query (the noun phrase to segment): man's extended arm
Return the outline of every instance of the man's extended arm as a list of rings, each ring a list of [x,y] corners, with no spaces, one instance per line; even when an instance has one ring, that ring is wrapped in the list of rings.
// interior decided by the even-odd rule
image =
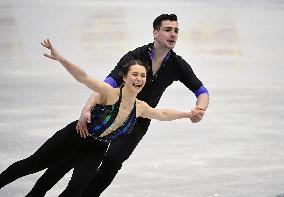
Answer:
[[[202,83],[196,76],[191,67],[185,60],[178,56],[177,65],[179,72],[178,76],[180,81],[194,93],[197,99],[196,101],[196,105],[191,111],[192,115],[190,119],[194,123],[200,122],[202,119],[206,109],[208,108],[209,102],[209,95],[208,91],[204,85]]]
[[[197,97],[196,106],[198,106],[204,109],[205,111],[208,107],[209,103],[209,95],[208,93],[204,93],[202,94],[201,94]]]

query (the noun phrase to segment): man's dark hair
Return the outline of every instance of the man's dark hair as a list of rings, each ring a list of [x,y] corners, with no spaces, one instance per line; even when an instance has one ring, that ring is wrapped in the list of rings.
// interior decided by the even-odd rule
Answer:
[[[153,25],[153,29],[155,30],[159,30],[162,22],[163,21],[165,20],[176,21],[178,20],[176,15],[174,14],[163,14],[159,16],[154,20]]]

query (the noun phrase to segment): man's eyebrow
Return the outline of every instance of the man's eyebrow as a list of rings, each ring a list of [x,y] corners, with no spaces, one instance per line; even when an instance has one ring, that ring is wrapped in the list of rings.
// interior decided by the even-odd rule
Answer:
[[[163,27],[161,28],[168,29],[172,29],[174,27]],[[174,28],[174,29],[179,31],[179,28],[175,27]]]

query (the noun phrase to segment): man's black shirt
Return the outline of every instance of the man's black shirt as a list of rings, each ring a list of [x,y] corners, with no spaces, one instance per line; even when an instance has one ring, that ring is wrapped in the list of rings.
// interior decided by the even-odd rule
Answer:
[[[122,77],[118,74],[121,66],[134,59],[139,60],[149,65],[150,68],[147,74],[147,80],[145,85],[141,92],[138,94],[137,98],[148,103],[152,107],[156,107],[165,89],[175,81],[179,81],[183,83],[187,88],[193,92],[197,91],[202,85],[202,82],[197,78],[192,69],[190,65],[180,56],[176,55],[176,53],[171,50],[169,56],[166,61],[164,61],[159,69],[155,75],[153,75],[152,68],[152,61],[149,53],[153,50],[153,43],[139,47],[132,51],[130,51],[122,57],[115,68],[111,72],[108,76],[109,77],[116,81],[118,87],[123,83]]]

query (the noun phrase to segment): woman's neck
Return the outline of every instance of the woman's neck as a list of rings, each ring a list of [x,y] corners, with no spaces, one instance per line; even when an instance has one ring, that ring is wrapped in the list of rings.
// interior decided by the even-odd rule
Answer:
[[[122,89],[122,102],[126,105],[132,106],[134,103],[137,97],[137,93],[130,90],[128,87],[124,86]]]

